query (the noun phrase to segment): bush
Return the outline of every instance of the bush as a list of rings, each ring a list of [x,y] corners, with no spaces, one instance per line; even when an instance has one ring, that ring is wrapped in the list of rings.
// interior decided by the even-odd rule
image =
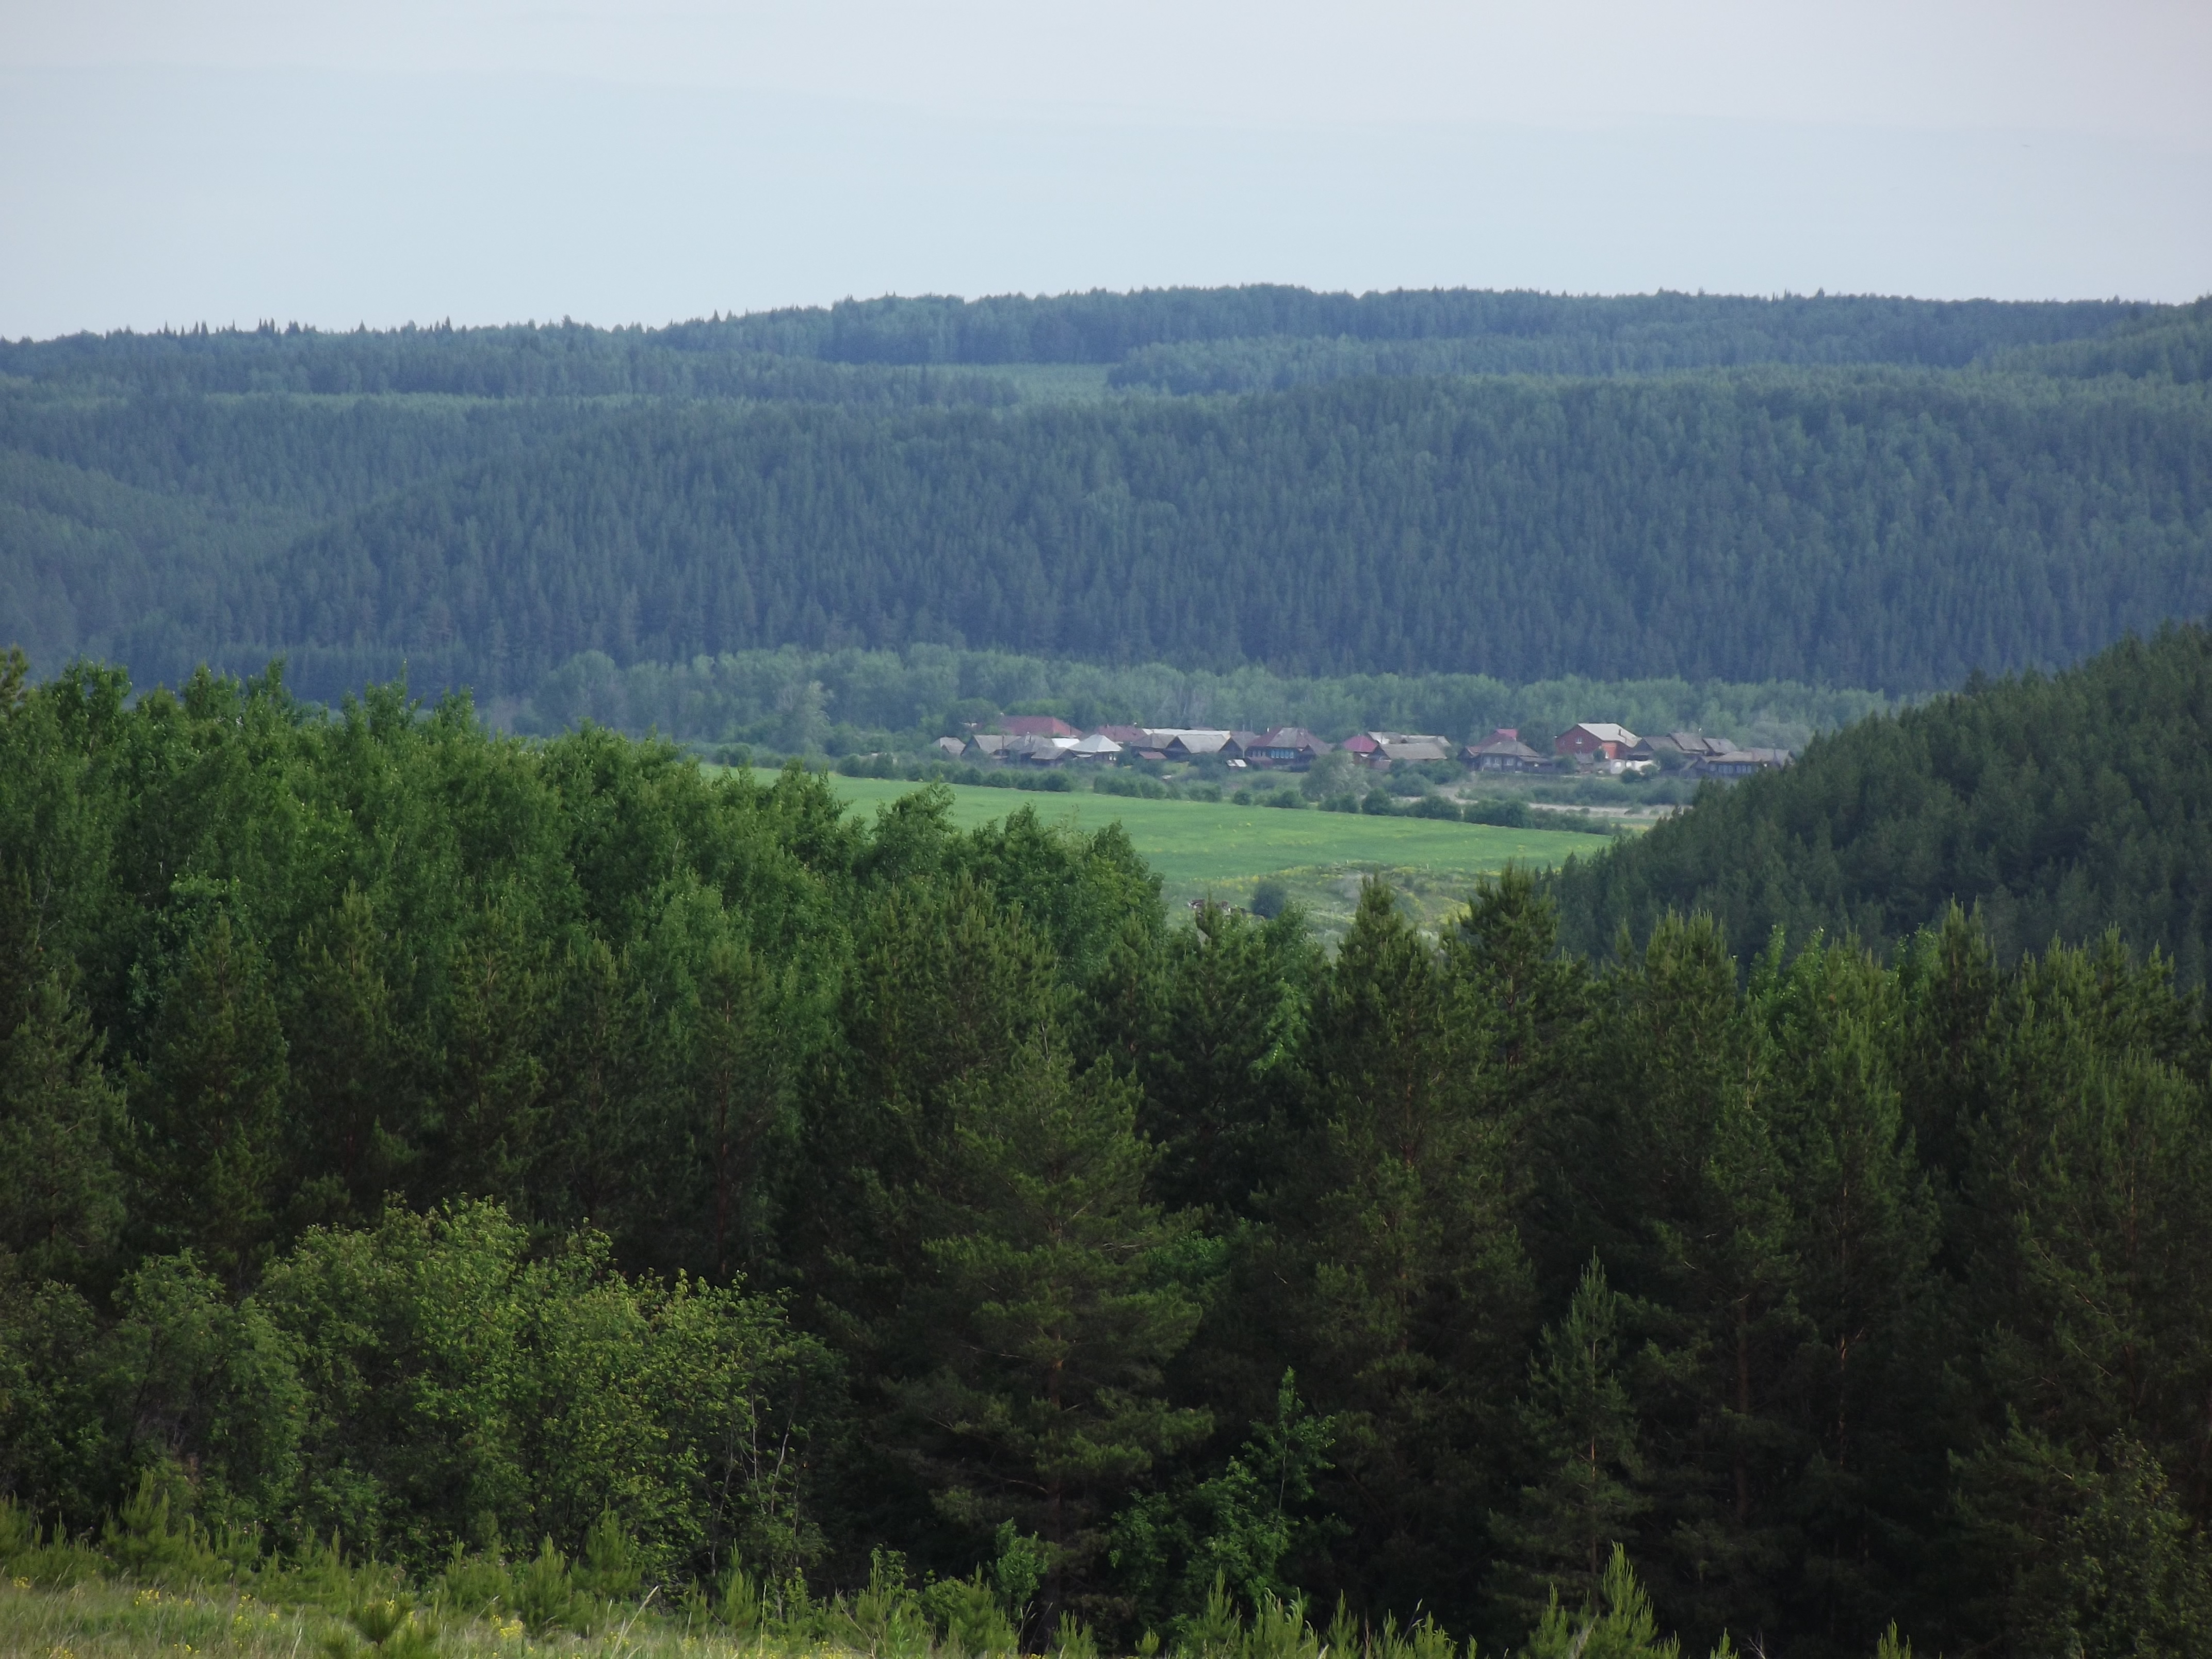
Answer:
[[[1332,750],[1317,757],[1300,779],[1298,788],[1307,798],[1317,802],[1333,799],[1353,788],[1358,768],[1351,755],[1340,750]]]
[[[1464,809],[1463,817],[1468,823],[1502,827],[1525,828],[1529,824],[1530,814],[1525,802],[1510,799],[1486,799],[1471,803]]]
[[[1116,769],[1102,771],[1094,775],[1091,785],[1094,792],[1111,796],[1158,799],[1170,798],[1170,790],[1155,778],[1136,771]]]
[[[1456,822],[1462,819],[1462,811],[1454,802],[1440,795],[1431,794],[1423,796],[1403,809],[1405,816]]]
[[[432,1584],[436,1603],[466,1614],[481,1614],[509,1603],[513,1594],[513,1580],[499,1553],[464,1554],[459,1543],[454,1545],[447,1564]]]
[[[40,1588],[66,1589],[97,1579],[108,1569],[108,1563],[97,1552],[69,1540],[58,1525],[49,1533],[42,1532],[31,1515],[11,1498],[0,1498],[0,1575],[21,1579]]]
[[[942,1634],[945,1647],[952,1652],[969,1656],[995,1656],[1017,1652],[1018,1637],[994,1590],[986,1583],[980,1567],[970,1578],[933,1581],[921,1593],[921,1603]]]
[[[104,1528],[101,1543],[106,1555],[128,1578],[173,1589],[222,1582],[234,1576],[234,1564],[214,1548],[205,1532],[187,1515],[177,1527],[171,1524],[170,1493],[161,1489],[153,1470],[144,1473],[135,1494]]]
[[[643,1559],[633,1538],[611,1510],[603,1513],[586,1534],[583,1557],[571,1574],[578,1588],[586,1594],[609,1601],[626,1601],[635,1599],[642,1589],[645,1575]]]
[[[1290,892],[1285,884],[1270,877],[1256,883],[1249,908],[1253,915],[1264,920],[1272,920],[1282,914],[1291,904]]]

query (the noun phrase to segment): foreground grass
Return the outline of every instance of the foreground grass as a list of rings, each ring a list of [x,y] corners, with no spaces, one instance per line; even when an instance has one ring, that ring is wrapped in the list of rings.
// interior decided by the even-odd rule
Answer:
[[[373,1659],[376,1652],[343,1620],[318,1608],[272,1605],[244,1590],[222,1586],[179,1591],[104,1580],[51,1590],[0,1580],[0,1654],[15,1659],[182,1659],[198,1656],[243,1656],[252,1659],[330,1659],[334,1653]],[[782,1656],[783,1650],[648,1614],[611,1622],[589,1637],[559,1631],[532,1638],[515,1620],[432,1616],[437,1659],[525,1659],[525,1656],[558,1654],[581,1659],[736,1659],[737,1655]]]
[[[1348,926],[1362,878],[1375,874],[1389,878],[1425,927],[1434,927],[1468,898],[1477,877],[1498,873],[1509,863],[1549,870],[1573,854],[1587,855],[1606,843],[1584,833],[1534,828],[1509,829],[1444,821],[1189,801],[951,786],[953,823],[971,828],[1028,805],[1045,819],[1091,831],[1120,821],[1137,850],[1162,878],[1171,910],[1203,897],[1243,906],[1261,878],[1279,879],[1310,913],[1318,935],[1333,939]],[[900,781],[853,778],[832,773],[825,780],[839,797],[867,811],[922,787]]]

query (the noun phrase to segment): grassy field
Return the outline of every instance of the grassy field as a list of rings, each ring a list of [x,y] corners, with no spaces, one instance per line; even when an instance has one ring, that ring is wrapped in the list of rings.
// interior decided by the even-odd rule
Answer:
[[[1365,875],[1385,875],[1431,927],[1464,902],[1477,875],[1497,872],[1510,862],[1544,869],[1605,846],[1601,838],[1572,831],[1505,829],[1433,820],[1115,797],[1080,792],[1064,794],[954,786],[953,820],[964,828],[997,818],[1027,804],[1046,818],[1091,830],[1118,820],[1163,880],[1171,908],[1205,896],[1242,906],[1262,877],[1282,880],[1324,937],[1334,937],[1346,925]],[[898,781],[851,778],[832,774],[828,781],[839,794],[865,811],[914,791],[919,786]]]
[[[98,1581],[56,1590],[0,1579],[0,1654],[23,1659],[191,1659],[221,1655],[243,1659],[378,1659],[379,1650],[364,1642],[348,1620],[326,1610],[269,1604],[235,1587],[202,1587],[182,1590]],[[392,1650],[445,1659],[520,1659],[544,1653],[583,1659],[810,1659],[811,1656],[693,1627],[678,1618],[615,1619],[587,1638],[557,1631],[532,1638],[517,1620],[492,1618],[434,1618],[435,1638],[417,1645],[403,1636]]]

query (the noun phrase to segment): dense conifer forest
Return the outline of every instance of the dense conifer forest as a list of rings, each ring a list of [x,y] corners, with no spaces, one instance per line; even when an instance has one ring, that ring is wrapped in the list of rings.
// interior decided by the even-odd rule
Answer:
[[[1923,1652],[2186,1653],[2212,1621],[2204,1284],[2212,1279],[2212,1104],[2200,1000],[2118,933],[2021,955],[1921,880],[1855,940],[1664,912],[1617,958],[1562,951],[1553,898],[1522,876],[1482,887],[1439,939],[1416,933],[1379,886],[1332,958],[1291,909],[1267,922],[1215,909],[1170,921],[1124,839],[1012,817],[963,834],[926,791],[862,823],[796,768],[765,786],[597,729],[533,744],[488,732],[459,697],[424,708],[387,687],[332,714],[266,676],[131,696],[121,674],[85,664],[34,684],[18,656],[0,680],[0,1496],[19,1553],[24,1516],[76,1537],[163,1503],[234,1553],[343,1545],[451,1585],[546,1548],[745,1608],[867,1583],[897,1551],[945,1634],[1017,1615],[1031,1646],[1083,1623],[1105,1644],[1205,1653],[1224,1612],[1295,1595],[1340,1631],[1417,1625],[1496,1648],[1603,1588],[1615,1541],[1687,1650],[1868,1656],[1893,1620]],[[2080,674],[1984,688],[1822,742],[1796,771],[1698,805],[1654,854],[1834,798],[1844,770],[1901,799],[1959,797],[1948,822],[2004,823],[1986,789],[2083,732],[2110,768],[2067,775],[2047,834],[2118,848],[2116,881],[2136,879],[2130,826],[2195,819],[2198,750],[2155,742],[2152,710],[2201,729],[2207,641],[2191,632],[2116,652]],[[1586,872],[1559,885],[1571,933],[1587,927]]]
[[[1668,912],[1707,911],[1748,951],[1778,928],[1799,941],[1820,933],[1892,953],[1947,903],[1968,907],[2007,960],[2060,939],[2086,945],[2115,926],[2140,950],[2157,949],[2190,983],[2212,977],[2212,633],[2191,625],[2117,646],[2072,671],[1988,683],[1820,738],[1790,769],[1706,793],[1696,811],[1551,878],[1569,940],[1583,950],[1609,949],[1620,927],[1641,939]]]
[[[1918,696],[1984,672],[2065,665],[2132,630],[2212,609],[2212,429],[2206,307],[1660,295],[1613,299],[1460,292],[1340,295],[1248,289],[977,301],[886,300],[641,330],[562,325],[325,333],[286,326],[0,343],[0,638],[24,643],[42,673],[85,651],[172,684],[204,659],[248,670],[282,653],[301,693],[329,701],[376,678],[517,698],[587,651],[626,669],[774,647],[901,649],[920,643],[1196,671],[1799,683]]]

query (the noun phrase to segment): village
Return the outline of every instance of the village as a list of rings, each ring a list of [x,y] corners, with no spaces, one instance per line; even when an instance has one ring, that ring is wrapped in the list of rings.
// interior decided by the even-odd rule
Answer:
[[[963,738],[943,736],[933,745],[945,758],[978,764],[1042,768],[1194,762],[1230,770],[1308,771],[1325,755],[1341,754],[1366,771],[1455,763],[1471,775],[1496,781],[1518,775],[1580,775],[1627,778],[1672,772],[1695,779],[1733,780],[1789,766],[1793,757],[1787,749],[1739,747],[1727,738],[1679,731],[1646,738],[1614,722],[1580,722],[1552,738],[1548,755],[1523,739],[1516,728],[1499,727],[1480,739],[1457,744],[1437,735],[1365,730],[1332,742],[1304,727],[1280,725],[1264,732],[1105,725],[1084,732],[1054,715],[1006,715]]]

